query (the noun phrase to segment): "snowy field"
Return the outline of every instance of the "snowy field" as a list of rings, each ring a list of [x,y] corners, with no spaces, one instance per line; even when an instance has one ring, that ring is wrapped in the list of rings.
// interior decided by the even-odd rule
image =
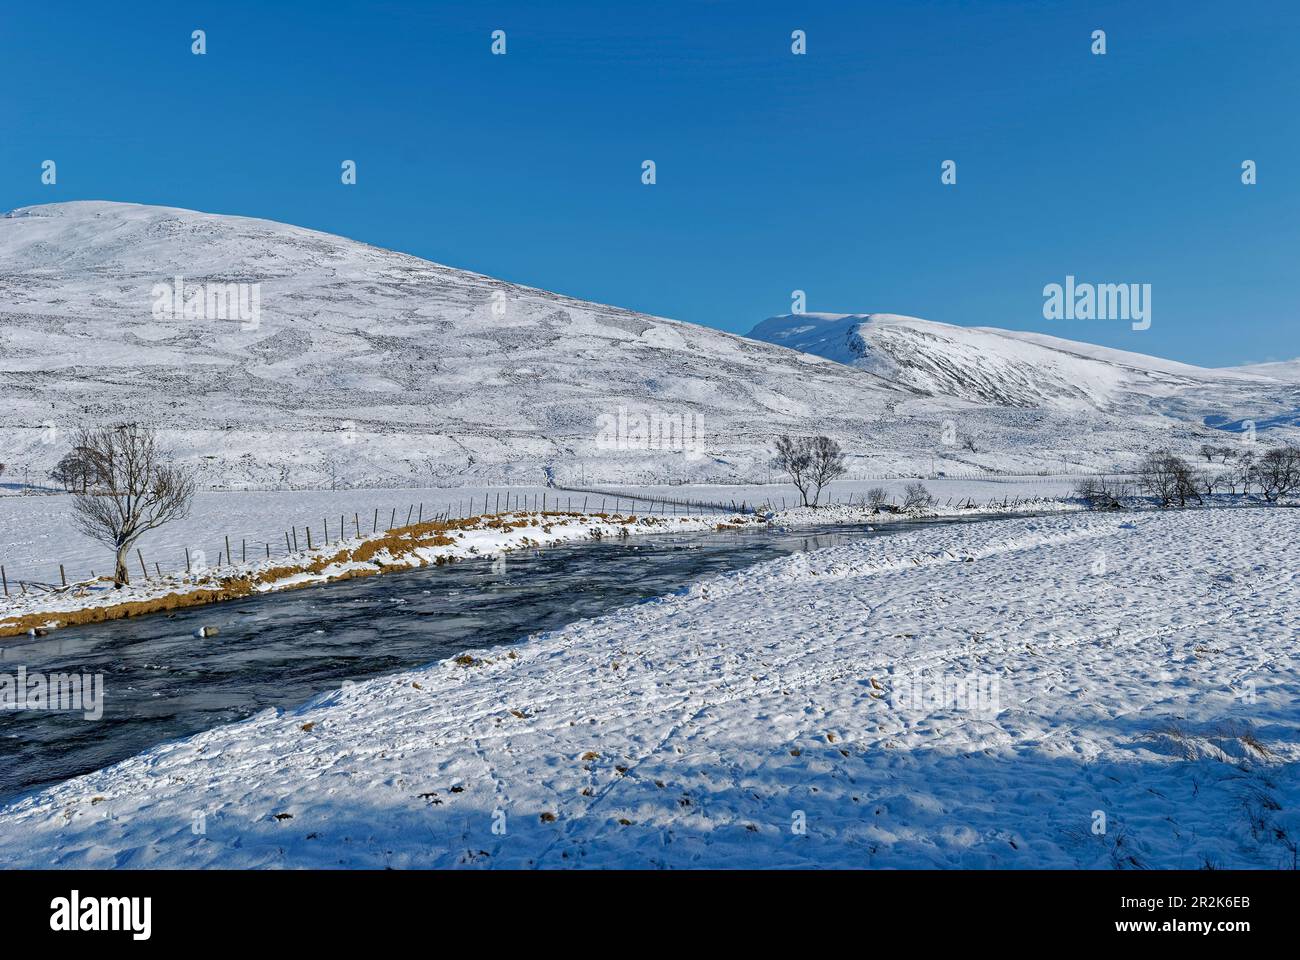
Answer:
[[[331,539],[337,538],[341,520],[346,535],[354,535],[357,519],[363,534],[371,532],[377,510],[380,531],[394,519],[403,525],[408,515],[427,518],[448,510],[454,518],[515,507],[521,499],[540,507],[544,495],[548,508],[580,511],[585,504],[589,512],[616,506],[613,498],[527,486],[501,487],[433,488],[405,490],[200,491],[189,517],[143,536],[139,545],[152,576],[157,562],[164,573],[184,571],[186,548],[193,555],[201,551],[210,566],[225,552],[225,537],[229,538],[236,561],[264,556],[268,544],[273,557],[286,555],[284,535],[295,527],[302,546],[306,539],[304,528],[310,526],[316,539],[326,527]],[[78,532],[73,524],[71,495],[0,496],[0,558],[11,584],[21,579],[59,584],[59,563],[70,581],[85,579],[92,573],[112,573],[112,552]],[[1072,478],[1033,477],[992,481],[941,479],[924,481],[942,507],[948,500],[984,504],[992,499],[1067,496],[1075,483]],[[713,485],[650,487],[611,485],[616,491],[679,500],[796,506],[799,494],[791,484],[729,486]],[[823,495],[822,502],[859,501],[870,487],[883,486],[899,503],[908,480],[834,482]],[[648,502],[619,501],[619,510],[645,512]],[[139,574],[138,558],[132,558],[131,575]],[[669,506],[666,511],[680,515],[683,508]]]
[[[290,712],[270,712],[175,743],[22,799],[0,810],[0,865],[76,867],[691,867],[1294,867],[1300,837],[1297,702],[1300,691],[1300,593],[1294,580],[1298,511],[1251,509],[1010,519],[918,530],[770,562],[520,643],[348,686]]]

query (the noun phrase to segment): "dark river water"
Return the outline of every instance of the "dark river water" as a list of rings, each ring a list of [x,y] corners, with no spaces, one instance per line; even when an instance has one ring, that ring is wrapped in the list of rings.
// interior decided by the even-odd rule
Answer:
[[[153,745],[245,718],[267,707],[292,707],[347,680],[358,680],[443,659],[466,649],[515,642],[532,634],[671,592],[709,575],[735,570],[772,558],[916,527],[914,523],[793,530],[757,530],[642,536],[617,541],[583,542],[507,554],[503,570],[493,571],[490,561],[476,560],[335,583],[162,614],[58,630],[43,638],[0,642],[0,672],[14,676],[20,666],[32,672],[103,673],[103,718],[88,721],[81,713],[0,711],[0,801],[120,761]],[[219,635],[201,639],[194,634],[202,626],[218,627]]]

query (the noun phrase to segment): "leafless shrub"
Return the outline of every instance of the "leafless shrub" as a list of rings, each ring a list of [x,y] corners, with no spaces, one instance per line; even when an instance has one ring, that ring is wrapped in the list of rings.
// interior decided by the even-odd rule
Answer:
[[[934,502],[934,498],[922,482],[916,481],[905,487],[903,505],[903,510],[913,510],[929,508]]]
[[[1184,459],[1166,451],[1157,451],[1147,455],[1137,469],[1141,489],[1157,499],[1162,508],[1176,505],[1183,508],[1190,499],[1201,503],[1201,496],[1191,469]]]
[[[866,494],[865,498],[867,506],[873,510],[879,510],[883,508],[889,500],[889,496],[885,488],[877,486],[869,489]]]
[[[1286,446],[1268,450],[1258,460],[1255,471],[1255,479],[1263,496],[1271,503],[1300,489],[1300,448]]]
[[[77,527],[88,536],[112,547],[115,554],[114,582],[118,587],[130,583],[126,560],[132,547],[144,533],[188,514],[195,489],[194,476],[185,469],[165,463],[153,429],[135,424],[101,428],[82,428],[77,432],[73,449],[88,460],[95,486],[76,495],[73,502],[74,518]]]
[[[1076,484],[1075,495],[1086,502],[1090,509],[1101,511],[1118,510],[1124,508],[1124,501],[1133,495],[1129,484],[1122,480],[1102,477],[1085,477]]]
[[[1256,476],[1255,456],[1254,452],[1248,450],[1242,452],[1231,474],[1233,481],[1233,492],[1236,493],[1236,485],[1240,485],[1243,496],[1249,493],[1251,485],[1255,482]]]
[[[99,482],[91,458],[82,450],[75,448],[62,457],[49,474],[50,478],[61,485],[69,492],[85,492]]]

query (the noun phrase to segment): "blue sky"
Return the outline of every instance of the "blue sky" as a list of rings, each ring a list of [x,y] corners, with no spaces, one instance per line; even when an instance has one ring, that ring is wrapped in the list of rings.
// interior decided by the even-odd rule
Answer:
[[[1300,313],[1294,293],[1300,235],[1300,72],[1295,68],[1300,6],[1293,2],[1059,2],[651,3],[225,2],[7,4],[0,16],[0,208],[88,198],[163,204],[293,222],[559,292],[739,332],[790,307],[791,290],[806,290],[809,310],[900,312],[952,323],[1029,329],[1213,366],[1300,356]],[[1134,332],[1126,321],[1044,321],[1042,287],[1070,274],[1082,281],[1152,284],[1152,328]],[[358,184],[340,185],[340,162],[357,161]],[[40,162],[57,160],[58,184],[41,185]],[[490,54],[492,30],[507,31],[507,56]],[[190,32],[207,31],[207,55],[192,56]],[[1107,31],[1107,55],[1090,54],[1092,30]],[[1241,162],[1256,160],[1259,183],[1241,185]],[[806,30],[808,54],[792,55],[790,32]],[[940,184],[940,164],[957,161],[957,185]],[[658,183],[641,184],[642,160],[656,161]]]

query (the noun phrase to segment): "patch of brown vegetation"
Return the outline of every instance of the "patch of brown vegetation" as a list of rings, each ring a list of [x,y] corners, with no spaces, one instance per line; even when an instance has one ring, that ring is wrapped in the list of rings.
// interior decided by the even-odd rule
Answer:
[[[431,562],[416,555],[420,549],[449,546],[466,531],[486,529],[512,531],[532,526],[539,519],[548,533],[556,521],[571,519],[594,519],[625,526],[666,524],[666,518],[613,514],[585,514],[550,511],[491,516],[480,516],[418,523],[367,536],[359,545],[340,548],[335,545],[315,549],[301,564],[285,564],[219,580],[214,584],[152,598],[63,611],[34,613],[0,619],[0,637],[20,636],[36,628],[74,626],[171,611],[249,596],[267,586],[278,591],[317,584],[320,580],[297,583],[280,582],[306,574],[332,582],[382,573],[390,565],[398,569]],[[332,565],[365,562],[373,567],[325,573]],[[451,562],[456,558],[440,554],[431,560],[436,566]],[[520,546],[540,546],[540,541],[523,537]],[[375,558],[385,553],[392,558],[391,564]],[[726,529],[744,522],[719,524],[717,529]]]

